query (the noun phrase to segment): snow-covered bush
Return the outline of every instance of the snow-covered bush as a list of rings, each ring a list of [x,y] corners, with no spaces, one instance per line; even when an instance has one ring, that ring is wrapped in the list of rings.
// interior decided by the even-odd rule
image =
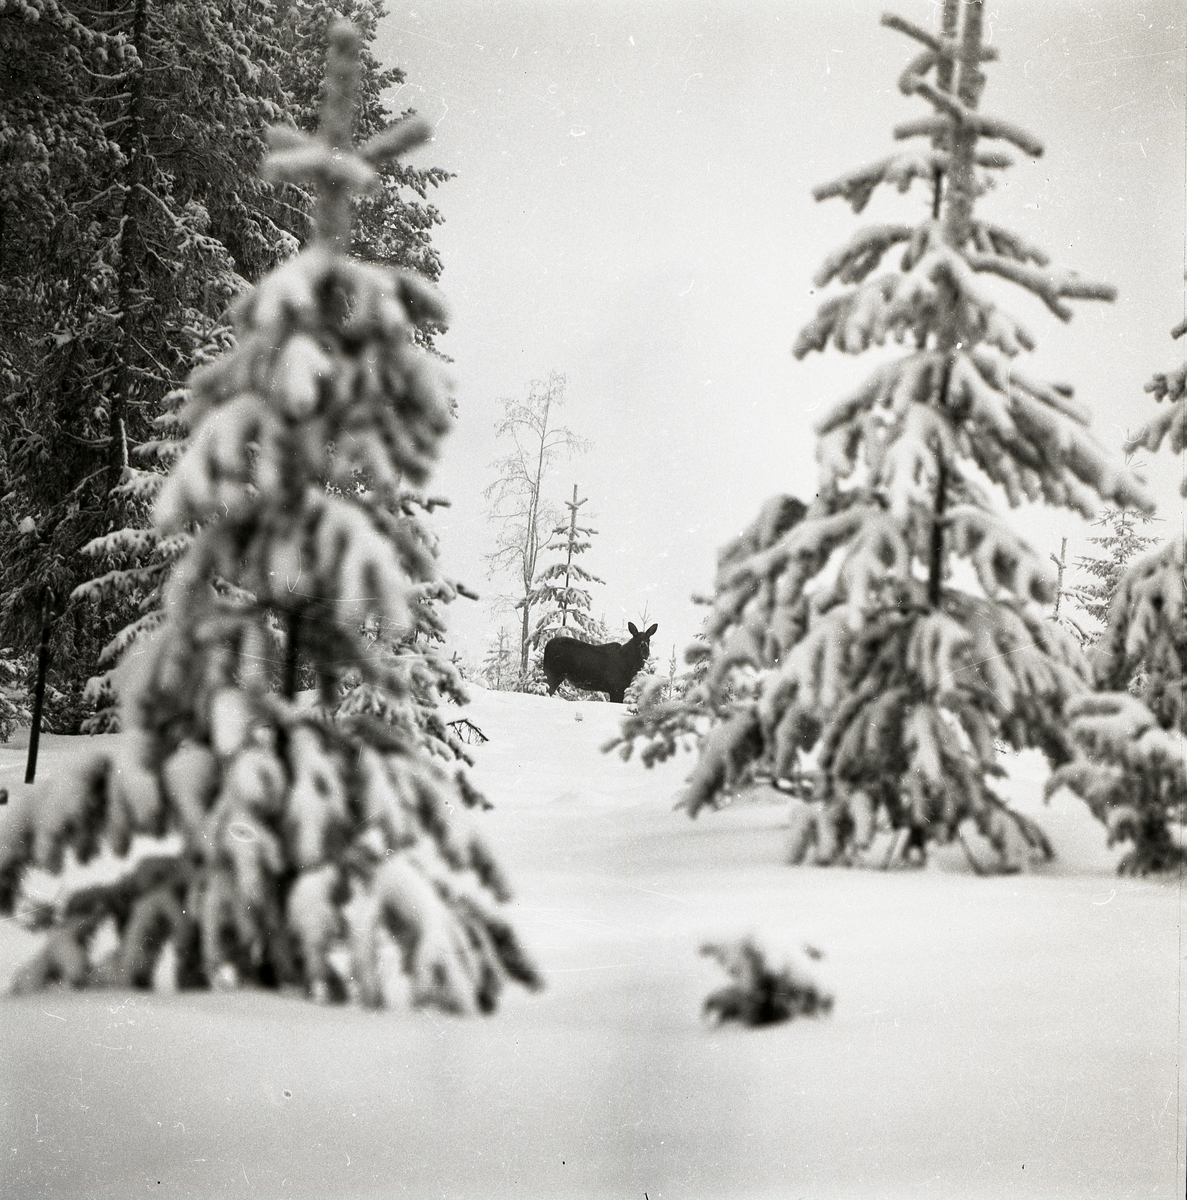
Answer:
[[[732,979],[730,984],[711,993],[703,1003],[703,1016],[719,1023],[735,1021],[748,1026],[763,1026],[802,1016],[824,1015],[831,1011],[835,998],[815,977],[805,960],[820,957],[820,951],[805,949],[803,954],[776,954],[751,936],[724,942],[706,943],[700,951],[717,961]]]
[[[442,324],[446,313],[434,289],[416,275],[350,259],[351,195],[372,185],[374,164],[404,152],[429,136],[423,122],[403,122],[350,149],[359,38],[349,24],[333,30],[321,134],[314,139],[288,127],[273,130],[270,175],[319,187],[317,236],[310,247],[265,277],[233,312],[237,347],[192,377],[188,446],[156,499],[155,521],[165,535],[194,532],[165,587],[163,622],[143,636],[120,669],[124,733],[84,774],[34,801],[27,792],[0,813],[0,907],[11,912],[27,867],[61,872],[69,850],[84,864],[103,849],[125,857],[136,834],[169,839],[120,878],[72,895],[50,910],[46,947],[18,981],[23,988],[52,982],[146,984],[169,944],[179,986],[298,986],[317,998],[385,1002],[380,956],[388,939],[398,946],[413,1001],[460,1012],[493,1010],[505,980],[540,982],[501,907],[509,886],[469,815],[474,796],[426,741],[424,721],[398,719],[398,707],[422,702],[425,694],[398,656],[368,653],[363,628],[413,626],[427,598],[451,599],[455,589],[437,576],[431,548],[405,508],[404,488],[426,480],[452,416],[436,360],[416,343],[417,323]],[[397,715],[362,710],[330,719],[347,673],[390,697]],[[301,660],[314,671],[320,707],[303,703],[295,685]],[[102,962],[92,962],[97,929],[115,927],[117,946]],[[276,626],[284,635],[283,654],[274,652]],[[369,489],[352,486],[362,472]]]
[[[979,112],[984,64],[998,56],[982,39],[982,6],[972,0],[945,0],[938,37],[895,16],[882,22],[919,43],[919,52],[899,78],[900,90],[928,102],[930,112],[895,129],[897,139],[923,141],[816,189],[817,200],[840,196],[859,214],[881,183],[905,192],[918,181],[927,194],[919,221],[867,226],[826,259],[813,284],[845,284],[798,336],[796,357],[831,347],[854,355],[894,340],[910,349],[884,364],[818,421],[819,494],[801,521],[790,521],[785,497],[768,503],[753,526],[719,555],[713,610],[706,629],[708,668],[695,704],[713,719],[683,801],[690,814],[717,803],[756,765],[775,778],[793,778],[803,752],[815,752],[816,792],[793,847],[792,861],[850,862],[886,823],[918,848],[954,837],[968,820],[998,847],[1002,868],[1051,850],[1038,827],[1011,810],[992,784],[1001,773],[995,743],[1040,747],[1055,765],[1071,758],[1066,706],[1088,688],[1087,670],[1078,646],[1040,608],[1053,599],[1054,580],[1045,562],[996,512],[995,495],[1014,505],[1042,500],[1094,517],[1100,499],[1120,507],[1149,508],[1145,493],[1124,469],[1111,464],[1087,431],[1089,416],[1068,387],[1031,380],[1014,362],[1035,340],[983,286],[986,276],[1021,286],[1063,321],[1071,318],[1069,299],[1111,299],[1114,289],[1050,265],[1047,255],[1021,235],[975,215],[977,201],[1011,160],[1004,144],[1036,157],[1043,147],[1017,124]]]
[[[1054,773],[1047,786],[1048,795],[1065,785],[1083,797],[1109,830],[1109,841],[1132,844],[1118,866],[1122,872],[1139,874],[1176,867],[1185,861],[1183,834],[1187,810],[1187,537],[1180,532],[1163,546],[1136,559],[1117,581],[1105,629],[1093,657],[1098,694],[1081,700],[1070,710],[1078,757]],[[1175,371],[1157,374],[1145,387],[1168,407],[1145,426],[1129,446],[1157,451],[1166,437],[1173,453],[1182,453],[1187,441],[1186,363]],[[1186,321],[1171,332],[1175,338],[1187,333]],[[1187,496],[1187,477],[1181,488]]]

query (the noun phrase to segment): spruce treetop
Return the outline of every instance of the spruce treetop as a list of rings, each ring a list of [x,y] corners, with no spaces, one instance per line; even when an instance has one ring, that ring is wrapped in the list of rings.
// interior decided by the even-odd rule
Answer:
[[[930,216],[914,224],[866,227],[826,260],[813,281],[820,288],[835,280],[851,287],[839,297],[826,301],[795,343],[796,357],[830,346],[857,354],[890,338],[913,343],[917,352],[877,371],[860,390],[838,404],[816,426],[827,484],[850,477],[863,450],[874,482],[885,486],[899,512],[914,494],[929,504],[940,467],[952,473],[945,485],[975,501],[972,479],[955,469],[966,460],[1005,491],[1010,504],[1041,500],[1094,517],[1101,498],[1120,507],[1150,508],[1149,498],[1130,475],[1112,463],[1087,432],[1089,414],[1065,385],[1042,384],[1021,374],[1011,361],[1037,344],[1032,334],[979,288],[978,275],[995,275],[1028,290],[1064,322],[1072,317],[1068,298],[1112,300],[1116,289],[1051,265],[1045,252],[1019,234],[975,217],[974,202],[992,186],[992,175],[1013,163],[1007,152],[981,149],[981,138],[1010,143],[1032,157],[1043,153],[1040,141],[1017,125],[976,111],[985,81],[979,65],[997,54],[981,44],[981,4],[948,2],[944,10],[945,32],[938,38],[895,16],[882,21],[925,46],[899,78],[900,91],[929,101],[933,115],[895,128],[897,139],[927,138],[929,146],[850,173],[816,191],[818,200],[841,195],[860,213],[879,183],[893,183],[904,191],[916,178],[931,186]],[[910,422],[909,439],[882,439],[877,427],[893,419]],[[873,276],[896,245],[903,248],[897,271]],[[923,443],[922,458],[903,460]],[[965,16],[957,38],[957,17]]]

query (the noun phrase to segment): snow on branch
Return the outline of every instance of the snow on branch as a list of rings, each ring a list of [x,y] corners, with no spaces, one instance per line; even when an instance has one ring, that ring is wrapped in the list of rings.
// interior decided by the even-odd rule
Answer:
[[[1041,157],[1044,150],[1042,143],[1022,127],[1010,121],[981,114],[963,104],[952,94],[939,88],[917,74],[909,73],[903,79],[899,87],[906,94],[919,94],[933,104],[937,111],[949,119],[954,126],[966,128],[981,137],[1008,141],[1031,157]]]
[[[694,818],[705,807],[716,807],[718,797],[745,778],[747,769],[761,747],[757,717],[752,709],[744,709],[735,713],[711,730],[703,741],[698,762],[689,778],[677,806]]]
[[[835,278],[842,283],[849,284],[860,282],[877,266],[889,248],[897,243],[909,240],[914,232],[913,226],[901,225],[876,225],[857,232],[847,245],[829,255],[812,280],[821,289]]]
[[[902,273],[866,280],[846,294],[826,301],[798,336],[792,352],[800,359],[813,350],[821,351],[831,342],[841,352],[856,354],[885,343],[888,335],[901,343],[909,334],[921,348],[931,332],[954,319],[971,339],[987,342],[1011,357],[1036,345],[1030,332],[1006,314],[974,285],[975,275],[962,255],[937,239],[928,239],[926,251]]]
[[[818,437],[824,437],[848,425],[861,414],[881,404],[900,412],[905,404],[912,402],[925,403],[936,391],[942,378],[945,356],[932,352],[924,351],[879,367],[853,394],[836,403],[817,421],[814,430]]]
[[[1126,452],[1131,454],[1141,447],[1157,452],[1164,439],[1168,439],[1171,453],[1182,454],[1187,448],[1187,361],[1176,369],[1155,374],[1145,386],[1145,391],[1153,394],[1157,402],[1167,401],[1167,407],[1155,415],[1126,446]],[[1172,329],[1172,337],[1177,338],[1187,333],[1187,320]],[[1187,497],[1187,474],[1181,484],[1181,493]]]
[[[878,184],[883,183],[894,184],[900,193],[906,193],[916,178],[932,183],[937,172],[947,169],[949,157],[945,152],[936,149],[926,150],[921,149],[893,155],[850,172],[813,190],[813,196],[818,202],[836,196],[841,196],[857,214],[863,211]]]
[[[949,510],[945,519],[952,553],[971,562],[982,590],[988,599],[997,600],[1003,589],[1020,601],[1032,600],[1043,605],[1054,600],[1054,576],[1044,561],[1029,545],[994,514],[971,506],[959,506]]]
[[[999,392],[1009,395],[1016,391],[1025,393],[1080,425],[1086,427],[1090,424],[1090,410],[1075,400],[1070,385],[1048,385],[1034,380],[1021,372],[1013,362],[1002,358],[981,347],[973,347],[968,357],[986,383]]]
[[[1187,392],[1187,363],[1174,370],[1164,373],[1156,373],[1150,382],[1145,385],[1145,390],[1153,394],[1157,401],[1167,400],[1172,404],[1182,400]],[[1181,452],[1181,445],[1172,452]],[[1157,449],[1157,445],[1148,447],[1153,450]]]
[[[1050,262],[1048,255],[1039,247],[1013,232],[988,222],[973,220],[970,225],[970,232],[973,243],[979,252],[1012,258],[1022,262],[1032,261],[1040,267],[1045,267]]]
[[[716,599],[705,633],[713,640],[731,625],[751,618],[753,623],[761,625],[773,619],[775,606],[786,609],[802,594],[804,586],[821,570],[835,549],[854,535],[868,517],[881,510],[878,506],[855,504],[840,512],[799,522],[770,545],[763,546],[752,553],[734,556],[728,548],[721,556],[716,581]],[[777,657],[781,649],[791,644],[778,638],[776,627],[771,627],[771,653]]]
[[[1136,698],[1119,693],[1097,693],[1077,700],[1070,714],[1076,721],[1076,738],[1094,756],[1126,761],[1132,765],[1144,765],[1152,761],[1171,768],[1180,778],[1182,794],[1187,794],[1187,756],[1182,738],[1177,738],[1160,728],[1150,710]]]
[[[154,536],[154,531],[134,528],[125,528],[94,538],[81,548],[80,553],[101,562],[122,559],[137,559],[153,551],[156,547],[158,539]],[[90,584],[83,584],[76,590],[80,593],[89,588]]]
[[[1116,298],[1116,288],[1112,285],[1086,280],[1069,270],[1040,270],[1022,262],[993,253],[989,254],[966,250],[964,256],[974,271],[994,273],[1020,285],[1039,297],[1056,316],[1065,321],[1070,321],[1074,310],[1061,302],[1061,298],[1098,299],[1111,302]]]
[[[910,21],[895,14],[884,13],[881,18],[881,24],[885,27],[898,31],[922,43],[936,56],[954,62],[959,61],[962,56],[962,45],[957,39],[943,36],[936,36]],[[997,61],[999,54],[995,47],[981,46],[978,51],[978,62]]]

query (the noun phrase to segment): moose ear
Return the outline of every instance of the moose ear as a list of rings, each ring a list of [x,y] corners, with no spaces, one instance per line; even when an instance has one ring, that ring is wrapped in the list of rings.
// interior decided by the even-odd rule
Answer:
[[[638,636],[638,630],[632,622],[628,622],[628,629],[632,636]]]
[[[644,636],[649,637],[653,635],[656,631],[658,627],[658,624],[653,624],[646,632]]]

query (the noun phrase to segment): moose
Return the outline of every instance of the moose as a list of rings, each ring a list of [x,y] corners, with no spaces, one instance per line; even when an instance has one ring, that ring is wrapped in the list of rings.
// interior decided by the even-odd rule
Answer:
[[[623,703],[627,688],[648,658],[650,637],[657,631],[657,623],[641,633],[632,622],[627,624],[632,638],[626,643],[589,644],[570,637],[555,637],[548,642],[544,650],[543,665],[549,695],[553,694],[565,679],[581,690],[607,692],[612,703]]]

